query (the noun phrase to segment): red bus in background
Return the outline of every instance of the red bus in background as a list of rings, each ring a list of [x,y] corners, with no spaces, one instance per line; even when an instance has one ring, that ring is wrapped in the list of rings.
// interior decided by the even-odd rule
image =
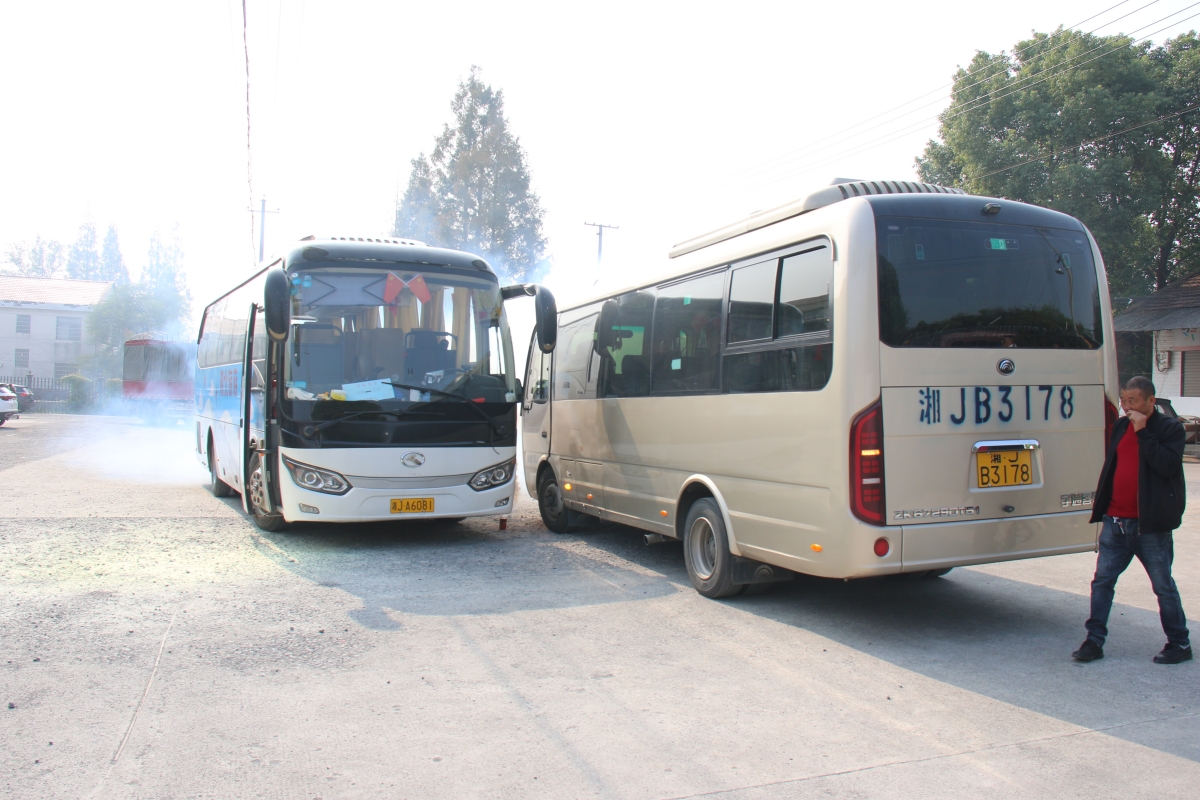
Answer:
[[[123,358],[123,396],[131,411],[148,423],[154,424],[164,419],[189,417],[192,412],[193,391],[196,345],[190,342],[167,341],[160,333],[138,334],[125,342]]]

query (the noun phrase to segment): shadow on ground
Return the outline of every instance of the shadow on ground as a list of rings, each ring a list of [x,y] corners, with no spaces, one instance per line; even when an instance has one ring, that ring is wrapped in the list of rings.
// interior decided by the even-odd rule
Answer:
[[[1116,605],[1106,660],[1082,666],[1068,657],[1083,638],[1086,596],[961,568],[940,579],[866,579],[847,582],[802,576],[767,593],[721,601],[732,609],[810,632],[908,670],[1010,704],[1195,761],[1200,761],[1200,684],[1195,663],[1163,668],[1149,662],[1164,640],[1156,612]],[[534,523],[501,533],[493,520],[470,520],[457,524],[441,522],[331,526],[303,525],[284,533],[261,535],[297,562],[271,550],[283,567],[316,583],[336,587],[362,599],[363,609],[350,613],[357,623],[379,631],[400,627],[388,612],[446,616],[561,608],[662,597],[690,587],[678,542],[646,547],[638,530],[605,522],[558,537]]]

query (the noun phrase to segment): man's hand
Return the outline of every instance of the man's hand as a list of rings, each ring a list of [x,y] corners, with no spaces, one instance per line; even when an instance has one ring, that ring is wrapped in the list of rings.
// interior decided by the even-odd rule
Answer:
[[[1127,413],[1135,432],[1142,430],[1145,427],[1148,420],[1148,416],[1136,410],[1129,410]]]

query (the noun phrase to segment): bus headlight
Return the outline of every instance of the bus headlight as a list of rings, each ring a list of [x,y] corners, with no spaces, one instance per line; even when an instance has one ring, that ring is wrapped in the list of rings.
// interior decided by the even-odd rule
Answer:
[[[515,468],[515,458],[505,463],[489,467],[475,474],[469,481],[471,488],[477,491],[481,491],[505,484],[512,478]]]
[[[351,487],[346,478],[338,473],[293,461],[285,456],[282,460],[296,485],[308,490],[336,495],[346,494]]]

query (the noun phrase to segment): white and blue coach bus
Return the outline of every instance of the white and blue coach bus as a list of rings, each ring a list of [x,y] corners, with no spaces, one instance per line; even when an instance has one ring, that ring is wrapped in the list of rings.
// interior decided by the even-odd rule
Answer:
[[[540,341],[552,351],[557,323],[553,297],[542,286],[501,286],[489,263],[475,255],[394,239],[307,239],[205,308],[199,334],[195,389],[196,453],[209,472],[215,496],[241,492],[245,510],[262,529],[275,530],[299,520],[343,522],[408,518],[458,518],[509,513],[513,500],[517,429],[516,409],[523,391],[517,378],[504,300],[533,295]]]

